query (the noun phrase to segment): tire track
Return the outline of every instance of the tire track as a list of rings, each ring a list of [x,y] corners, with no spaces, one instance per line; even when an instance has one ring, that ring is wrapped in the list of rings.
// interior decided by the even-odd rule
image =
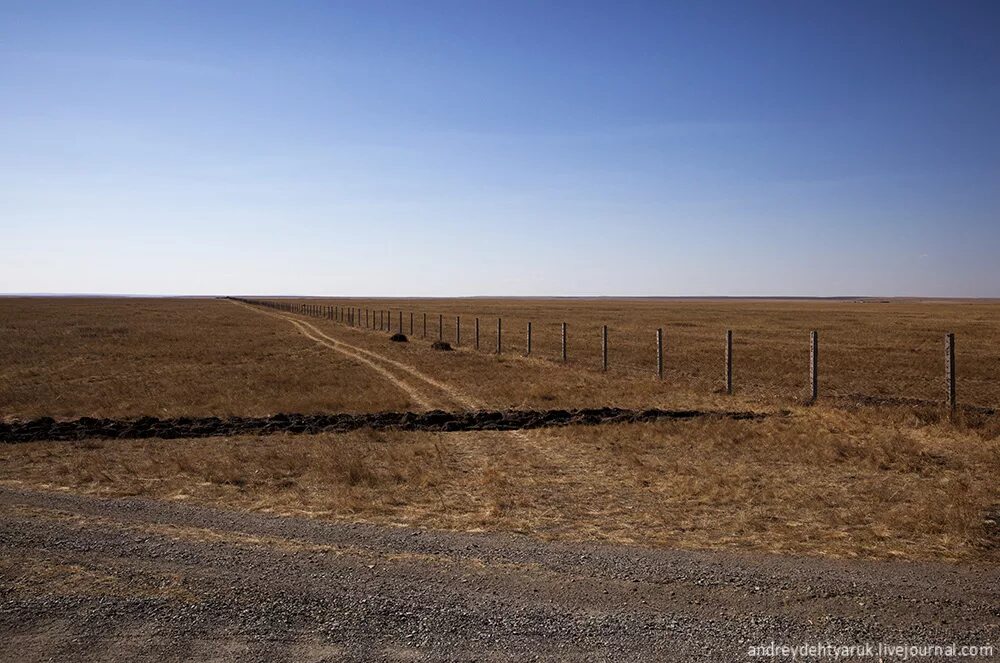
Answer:
[[[368,366],[386,378],[398,388],[403,391],[421,408],[427,410],[433,409],[431,402],[423,397],[421,393],[414,387],[394,374],[386,368],[359,354],[343,347],[339,347],[336,341],[328,341],[313,335],[304,324],[296,320],[289,321],[307,338],[323,346],[338,352]]]
[[[404,392],[422,408],[428,410],[435,409],[435,400],[439,405],[443,399],[445,409],[449,402],[468,409],[482,409],[483,403],[459,390],[431,377],[412,366],[328,335],[311,323],[284,314],[261,310],[236,301],[232,302],[255,312],[284,320],[292,324],[302,335],[318,344],[340,353],[373,369]],[[401,371],[417,380],[421,388],[397,374],[392,370]],[[427,390],[439,392],[437,399],[426,394]]]
[[[308,322],[302,321],[296,321],[311,329],[321,337],[342,345],[355,351],[377,360],[391,365],[446,393],[450,399],[461,406],[473,409],[480,409],[484,407],[483,403],[463,392],[447,384],[437,380],[420,371],[414,367],[363,348],[351,345],[327,335]]]

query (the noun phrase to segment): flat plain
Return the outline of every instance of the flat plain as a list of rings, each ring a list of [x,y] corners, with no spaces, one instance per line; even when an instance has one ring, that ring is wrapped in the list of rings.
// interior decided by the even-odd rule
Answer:
[[[0,427],[91,417],[127,422],[154,416],[166,424],[203,418],[253,417],[285,422],[278,433],[127,439],[90,436],[0,444],[0,660],[525,660],[743,660],[747,643],[814,641],[993,643],[1000,635],[996,591],[1000,544],[1000,427],[995,324],[1000,304],[980,301],[466,300],[280,300],[295,312],[226,299],[0,298]],[[686,418],[505,430],[293,429],[280,414],[413,413],[600,408],[686,412]],[[959,409],[945,408],[943,335],[956,333]],[[820,399],[808,400],[808,331],[820,331]],[[734,330],[734,394],[724,393],[723,342],[726,329]],[[346,306],[369,311],[369,327],[352,326],[326,316]],[[655,328],[665,331],[665,376],[655,376]],[[601,370],[601,326],[609,326],[609,370]],[[569,325],[569,362],[560,361],[561,323]],[[401,312],[407,343],[390,341],[386,318],[397,332]],[[372,310],[384,310],[381,331],[371,330]],[[503,319],[502,353],[496,353],[496,318]],[[439,335],[455,346],[451,352],[431,348]],[[533,332],[531,356],[525,346],[528,320]],[[475,349],[475,318],[480,318],[480,348]]]
[[[765,418],[746,422],[722,419],[483,433],[377,432],[184,440],[45,442],[0,446],[0,481],[13,486],[199,501],[243,509],[448,529],[517,531],[534,536],[691,548],[735,548],[847,557],[996,560],[1000,492],[992,480],[1000,466],[996,381],[996,302],[911,301],[462,300],[347,302],[345,306],[389,311],[396,330],[401,316],[410,343],[390,343],[388,334],[312,315],[299,315],[222,299],[0,299],[0,411],[7,420],[37,417],[260,416],[283,412],[313,413],[526,408],[544,409],[605,406],[759,412]],[[959,396],[977,403],[950,416],[943,406],[943,332],[958,335]],[[806,403],[808,330],[821,331],[821,400]],[[734,396],[723,393],[723,332],[736,331]],[[655,327],[667,330],[666,376],[655,379]],[[601,321],[612,329],[608,372],[599,370]],[[439,314],[448,321],[439,333],[457,347],[452,353],[431,350]],[[533,354],[526,356],[515,330],[533,320]],[[570,362],[560,362],[559,324],[569,322]],[[507,325],[501,354],[495,353],[495,320]],[[284,300],[321,307],[345,307],[341,300]],[[474,350],[474,318],[480,317],[480,350]],[[467,326],[456,340],[455,315]],[[428,311],[428,338],[423,338],[423,312]]]

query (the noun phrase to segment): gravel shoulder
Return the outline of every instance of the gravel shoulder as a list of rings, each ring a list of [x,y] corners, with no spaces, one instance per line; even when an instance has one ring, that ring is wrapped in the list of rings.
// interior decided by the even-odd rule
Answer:
[[[0,659],[7,661],[80,660],[519,660],[747,660],[748,646],[776,642],[1000,644],[1000,568],[929,563],[849,562],[749,554],[687,552],[582,543],[542,543],[517,535],[435,532],[360,524],[341,524],[135,499],[106,499],[0,488]]]

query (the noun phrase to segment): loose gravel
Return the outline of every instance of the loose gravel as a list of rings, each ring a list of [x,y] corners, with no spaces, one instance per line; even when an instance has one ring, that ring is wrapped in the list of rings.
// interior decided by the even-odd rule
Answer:
[[[1000,639],[1000,569],[929,563],[847,562],[748,554],[673,551],[584,543],[545,543],[517,535],[435,532],[360,524],[341,524],[136,499],[108,499],[0,488],[0,660],[175,661],[195,659],[257,661],[499,660],[746,661],[748,646],[770,642],[855,644],[860,642],[997,644]]]

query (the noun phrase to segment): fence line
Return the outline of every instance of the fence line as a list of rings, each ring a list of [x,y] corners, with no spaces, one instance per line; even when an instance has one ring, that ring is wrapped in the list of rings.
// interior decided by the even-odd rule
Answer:
[[[229,297],[228,299],[288,313],[320,318],[360,328],[375,330],[375,310],[364,307],[329,306]],[[944,339],[944,405],[953,412],[958,406],[956,385],[957,376],[955,333],[946,333]],[[820,392],[820,365],[819,334],[817,330],[811,330],[808,339],[808,379],[805,397],[810,402],[818,401]],[[735,392],[734,369],[733,330],[727,328],[724,339],[724,393],[731,395]],[[664,349],[664,328],[655,329],[654,363],[657,379],[663,380],[666,357]],[[600,345],[602,373],[609,371],[609,326],[602,324]],[[560,326],[560,358],[563,363],[568,363],[568,323],[562,322]],[[378,331],[391,331],[391,310],[378,309]],[[533,356],[533,324],[529,319],[526,328],[526,356]],[[495,354],[501,354],[503,327],[502,317],[497,317]],[[475,316],[474,348],[480,351],[480,318]],[[455,346],[461,345],[461,315],[456,315]],[[443,341],[443,314],[439,314],[438,339]],[[427,312],[422,314],[423,338],[427,339]],[[398,332],[403,333],[403,310],[398,310]],[[409,314],[411,336],[414,331],[414,311]]]

